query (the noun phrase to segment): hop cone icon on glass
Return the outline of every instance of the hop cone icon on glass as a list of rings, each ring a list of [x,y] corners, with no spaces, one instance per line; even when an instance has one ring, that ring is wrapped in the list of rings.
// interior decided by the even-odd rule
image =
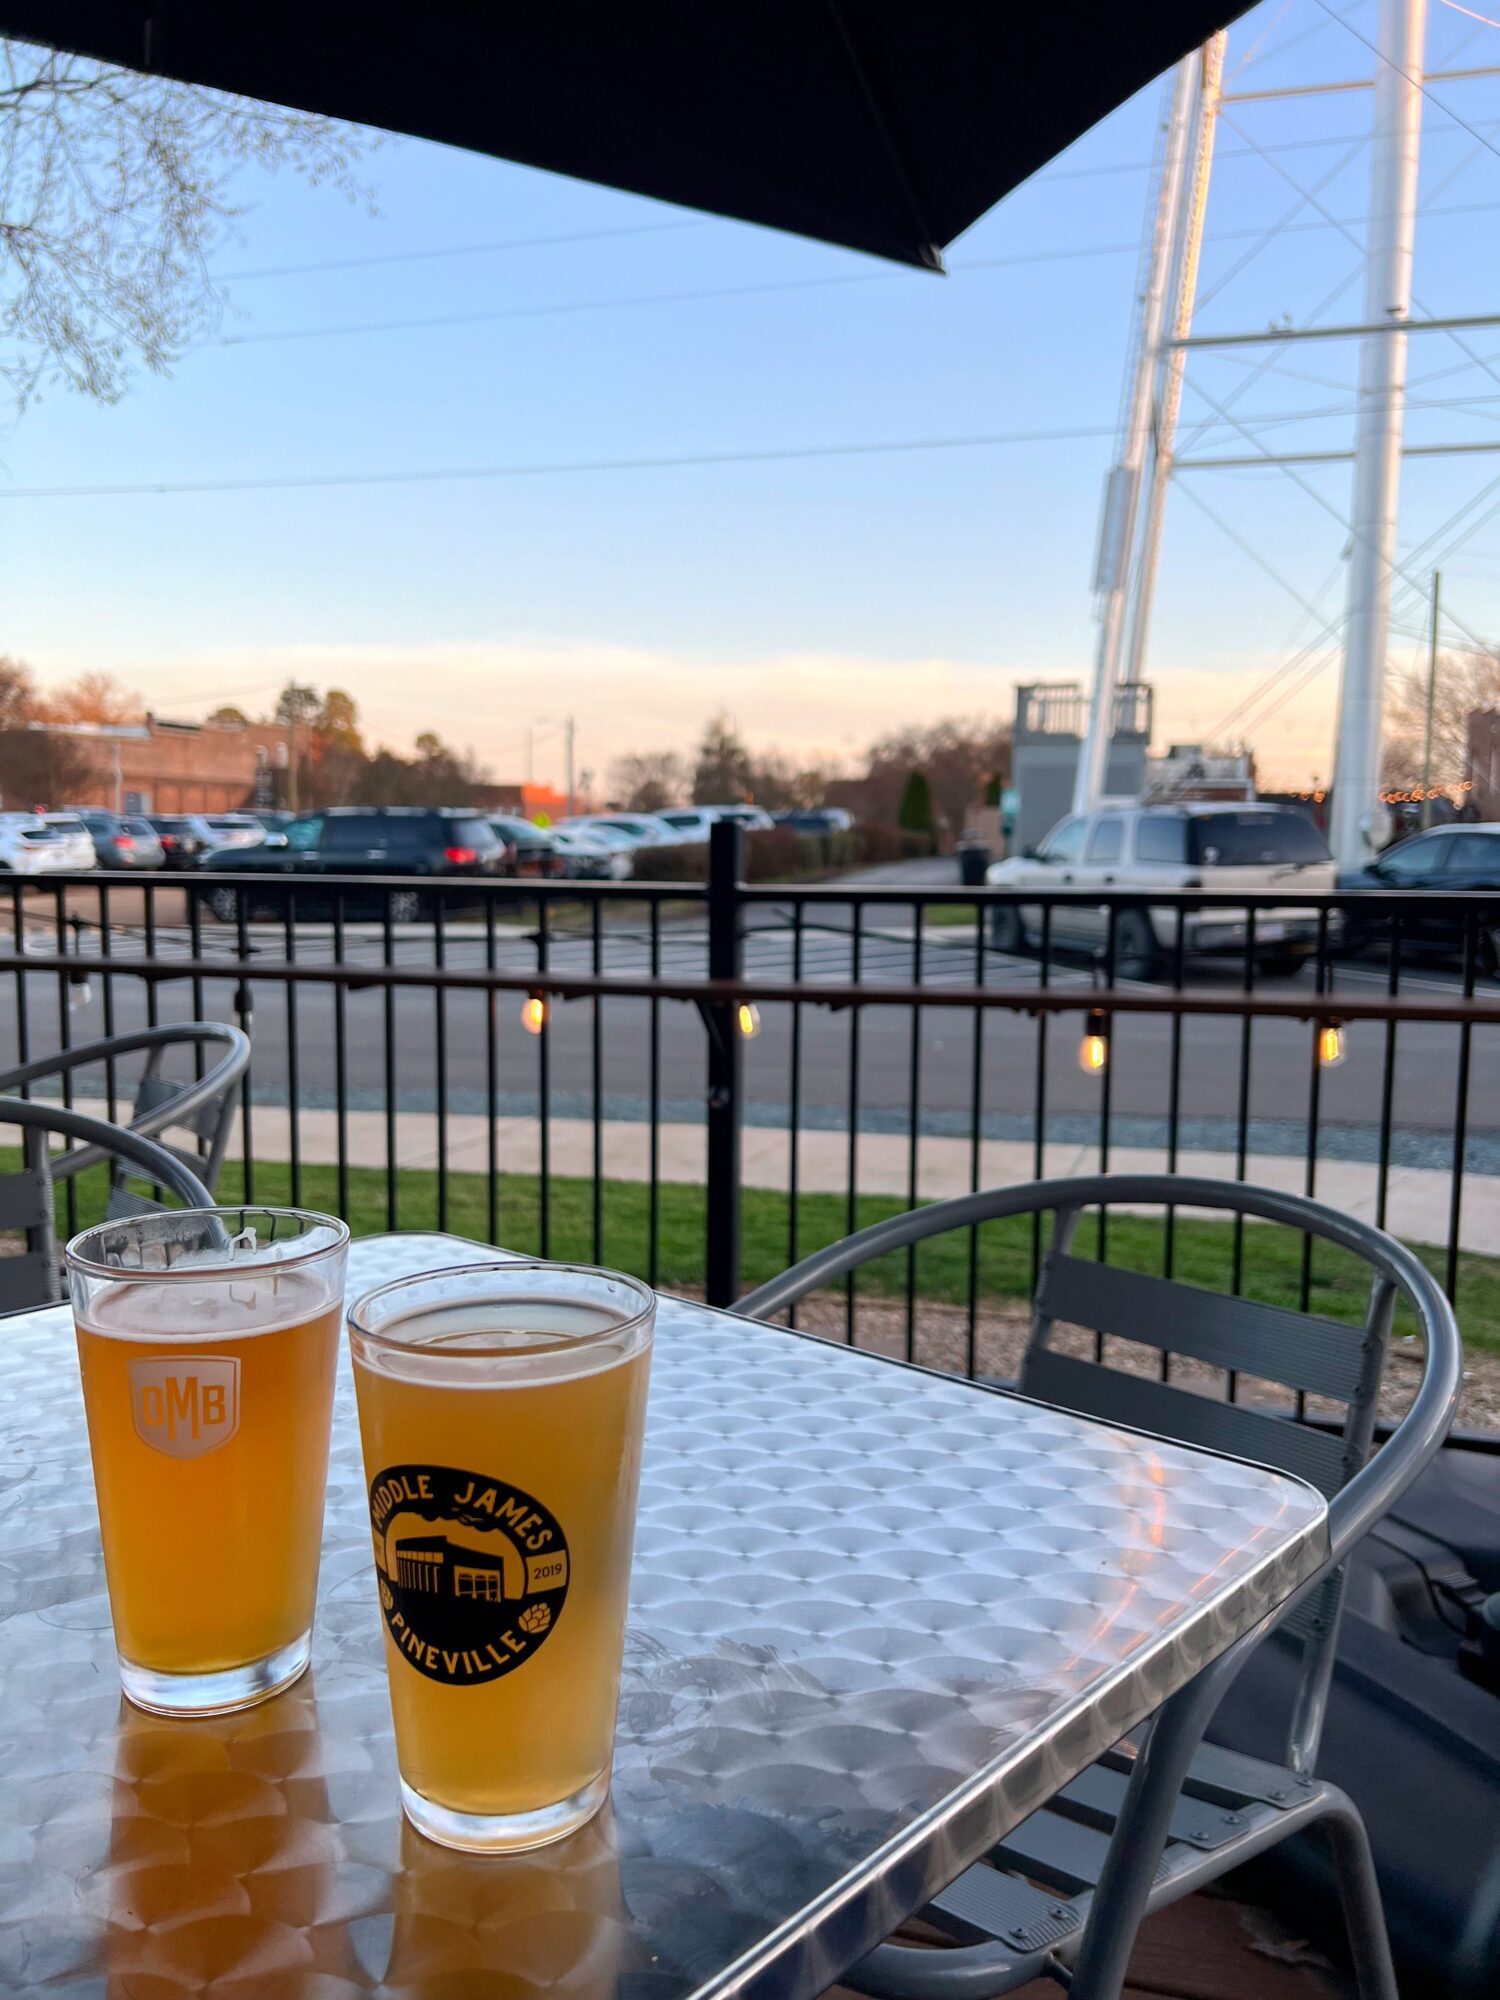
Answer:
[[[517,1621],[521,1629],[532,1636],[546,1631],[551,1621],[551,1613],[545,1604],[538,1603],[528,1607],[521,1612]]]

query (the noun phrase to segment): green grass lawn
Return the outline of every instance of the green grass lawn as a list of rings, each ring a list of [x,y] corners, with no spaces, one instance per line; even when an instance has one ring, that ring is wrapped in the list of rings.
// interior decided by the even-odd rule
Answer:
[[[553,1178],[544,1237],[538,1176],[512,1173],[499,1177],[495,1240],[516,1251],[578,1261],[600,1261],[649,1277],[650,1196],[644,1184],[607,1180],[599,1188],[599,1233],[595,1239],[593,1183],[581,1178]],[[407,1169],[397,1172],[395,1226],[406,1231],[437,1228],[484,1241],[490,1234],[489,1193],[484,1175],[450,1173],[444,1219],[436,1171]],[[658,1192],[656,1283],[669,1290],[702,1286],[705,1260],[705,1199],[698,1186],[665,1182]],[[1275,1225],[1248,1224],[1243,1231],[1241,1289],[1253,1298],[1294,1307],[1301,1302],[1303,1239]],[[1025,1216],[984,1225],[979,1233],[978,1286],[981,1299],[1000,1305],[1025,1300],[1032,1286],[1032,1224]],[[779,1192],[749,1189],[743,1194],[743,1282],[747,1289],[777,1275],[791,1260],[789,1199]],[[1228,1289],[1233,1268],[1234,1224],[1179,1217],[1174,1234],[1174,1276],[1215,1289]],[[1466,1253],[1460,1260],[1457,1305],[1465,1338],[1474,1351],[1500,1352],[1500,1259]],[[1312,1264],[1311,1308],[1331,1317],[1357,1322],[1366,1308],[1364,1267],[1331,1246],[1317,1245]],[[259,1164],[250,1193],[255,1202],[339,1210],[339,1183],[334,1166],[304,1165],[296,1188],[288,1163]],[[970,1247],[966,1233],[936,1238],[917,1251],[918,1296],[937,1303],[967,1303]],[[1109,1263],[1158,1273],[1164,1269],[1164,1224],[1159,1218],[1112,1216],[1105,1245]],[[796,1255],[802,1256],[849,1233],[844,1195],[812,1192],[799,1196]],[[350,1166],[346,1218],[356,1236],[390,1228],[384,1169]],[[905,1297],[907,1257],[903,1251],[864,1268],[859,1280],[862,1293],[875,1298]],[[900,1198],[868,1195],[859,1200],[855,1224],[860,1227],[903,1211]],[[103,1203],[102,1172],[78,1184],[79,1224],[97,1219]],[[220,1199],[231,1206],[247,1199],[242,1168],[231,1162],[221,1179]],[[1094,1223],[1087,1220],[1076,1242],[1080,1255],[1098,1252]],[[1417,1253],[1441,1277],[1442,1252],[1424,1248]]]

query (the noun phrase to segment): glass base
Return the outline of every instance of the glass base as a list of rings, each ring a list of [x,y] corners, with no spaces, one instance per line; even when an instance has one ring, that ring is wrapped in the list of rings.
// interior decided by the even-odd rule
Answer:
[[[237,1711],[263,1702],[295,1682],[307,1668],[311,1652],[311,1629],[282,1648],[251,1663],[215,1672],[198,1674],[166,1672],[144,1667],[119,1656],[119,1669],[124,1694],[134,1705],[148,1713],[171,1716],[205,1716]]]
[[[403,1810],[416,1830],[439,1845],[471,1852],[508,1853],[539,1847],[564,1838],[588,1822],[598,1813],[608,1797],[610,1772],[608,1766],[594,1780],[560,1802],[525,1813],[494,1815],[468,1814],[443,1807],[425,1798],[402,1779],[400,1787]]]

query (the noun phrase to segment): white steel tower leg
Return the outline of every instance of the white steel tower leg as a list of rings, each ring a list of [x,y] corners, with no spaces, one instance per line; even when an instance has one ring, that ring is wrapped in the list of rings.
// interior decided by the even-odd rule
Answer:
[[[1407,349],[1404,331],[1366,335],[1361,348],[1344,663],[1340,690],[1330,839],[1335,859],[1345,869],[1363,865],[1379,832],[1381,728],[1396,532]],[[1380,60],[1374,82],[1375,120],[1364,317],[1367,325],[1409,320],[1420,137],[1425,0],[1381,0],[1379,23]]]
[[[1098,642],[1088,718],[1075,781],[1073,811],[1087,811],[1102,791],[1123,653],[1125,598],[1135,535],[1141,479],[1150,434],[1153,385],[1165,327],[1179,217],[1185,184],[1193,106],[1199,77],[1200,57],[1197,50],[1181,60],[1174,74],[1145,287],[1143,291],[1131,389],[1124,418],[1120,457],[1107,483],[1096,586],[1100,601]]]
[[[1187,356],[1185,347],[1169,346],[1162,361],[1146,495],[1146,512],[1131,615],[1125,681],[1134,682],[1144,678],[1146,651],[1160,549],[1167,489],[1170,478]],[[1176,299],[1171,321],[1171,340],[1184,341],[1191,333],[1220,99],[1227,32],[1220,30],[1201,49],[1201,77],[1191,149],[1191,180],[1181,214],[1181,249],[1175,253]]]

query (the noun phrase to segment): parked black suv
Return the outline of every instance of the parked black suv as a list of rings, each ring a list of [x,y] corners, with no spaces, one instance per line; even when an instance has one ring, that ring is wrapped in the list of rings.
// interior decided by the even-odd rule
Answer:
[[[466,809],[386,808],[338,808],[302,815],[258,846],[218,850],[203,857],[200,866],[218,872],[267,877],[264,888],[205,887],[199,892],[214,916],[234,922],[244,901],[244,915],[284,914],[289,906],[290,878],[296,878],[295,914],[308,917],[329,915],[335,900],[302,886],[303,878],[378,876],[442,877],[445,881],[500,876],[505,849],[482,814]],[[389,892],[389,910],[392,921],[410,922],[432,906],[434,899],[414,886]],[[384,891],[360,895],[357,889],[344,893],[345,915],[384,915],[388,903]],[[455,898],[443,897],[444,910],[455,908]]]

